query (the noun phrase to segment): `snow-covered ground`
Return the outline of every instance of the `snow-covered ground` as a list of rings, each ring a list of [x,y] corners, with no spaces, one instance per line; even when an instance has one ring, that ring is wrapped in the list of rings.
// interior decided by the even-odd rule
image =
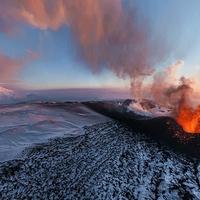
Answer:
[[[136,199],[141,200],[150,200],[159,199],[159,200],[200,199],[200,168],[199,161],[186,158],[182,155],[178,155],[150,139],[140,132],[134,132],[129,127],[114,121],[97,124],[84,128],[85,134],[74,137],[59,138],[37,146],[29,150],[22,160],[18,160],[4,163],[0,168],[0,199],[67,199],[71,200],[78,199],[91,199],[100,200],[104,199],[113,200],[117,199],[124,200]]]
[[[20,104],[0,107],[0,153],[2,161],[14,158],[26,147],[36,143],[40,143],[25,150],[19,159],[4,162],[0,164],[0,199],[110,199],[142,199],[200,199],[200,167],[199,160],[187,157],[184,155],[176,153],[147,136],[142,132],[135,131],[124,124],[115,121],[98,114],[86,108],[83,104],[77,103],[38,103],[36,104]],[[162,109],[156,106],[151,102],[147,101],[135,105],[139,105],[144,109],[157,111]],[[132,104],[130,104],[129,109],[137,108],[135,107],[131,108]],[[50,137],[55,139],[48,140]]]
[[[74,104],[65,104],[58,106],[55,104],[49,104],[49,105],[41,103],[35,104],[25,104],[7,105],[1,105],[0,108],[0,162],[8,160],[13,159],[19,156],[22,151],[27,147],[35,143],[41,143],[45,142],[50,138],[71,135],[71,134],[78,135],[83,134],[82,128],[87,125],[91,125],[100,122],[104,122],[109,119],[88,109],[82,105],[78,103]]]

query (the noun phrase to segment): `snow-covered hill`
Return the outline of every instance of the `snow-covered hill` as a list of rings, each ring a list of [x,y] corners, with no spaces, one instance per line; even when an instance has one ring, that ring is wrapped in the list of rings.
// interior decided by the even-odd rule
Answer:
[[[61,137],[65,135],[72,134],[82,134],[82,127],[88,125],[102,121],[109,119],[96,113],[88,109],[79,103],[73,104],[62,103],[62,104],[57,103],[25,103],[9,105],[0,105],[0,162],[16,158],[24,149],[24,148],[34,144],[48,141],[49,138],[57,137]]]

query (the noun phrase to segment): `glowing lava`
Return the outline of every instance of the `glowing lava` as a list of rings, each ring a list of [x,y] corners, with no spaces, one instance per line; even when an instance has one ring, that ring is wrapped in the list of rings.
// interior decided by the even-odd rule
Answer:
[[[193,133],[200,133],[200,106],[199,106],[196,108],[194,108],[188,105],[184,104],[181,104],[183,105],[180,105],[178,115],[176,119],[178,123],[179,123],[186,132]]]

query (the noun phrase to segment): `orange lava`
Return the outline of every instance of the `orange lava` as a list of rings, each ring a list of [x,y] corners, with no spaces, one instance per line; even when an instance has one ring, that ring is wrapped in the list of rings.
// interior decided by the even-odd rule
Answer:
[[[195,134],[196,133],[200,133],[200,105],[196,108],[195,109],[190,106],[182,104],[179,108],[179,112],[177,117],[176,119],[177,121],[182,127],[186,132]]]

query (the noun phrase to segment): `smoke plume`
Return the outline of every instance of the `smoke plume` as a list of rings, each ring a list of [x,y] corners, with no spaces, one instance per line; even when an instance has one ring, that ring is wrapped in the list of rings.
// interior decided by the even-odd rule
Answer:
[[[158,38],[154,38],[152,34],[147,20],[144,19],[133,5],[128,4],[128,1],[118,0],[45,0],[9,0],[5,1],[1,0],[0,15],[0,30],[5,31],[14,29],[14,24],[25,23],[42,30],[49,29],[56,30],[63,26],[67,26],[72,32],[78,44],[78,51],[85,62],[86,62],[93,72],[97,72],[106,67],[113,71],[116,75],[122,78],[128,77],[131,82],[131,88],[134,97],[142,98],[144,94],[144,88],[151,92],[151,97],[161,104],[173,104],[175,93],[174,88],[176,88],[175,82],[177,82],[176,77],[176,71],[184,65],[183,61],[178,61],[162,71],[156,71],[154,68],[155,64],[163,59],[167,53],[165,43]],[[6,77],[10,74],[14,75],[19,67],[24,61],[5,58],[1,56],[1,63],[5,62],[9,70],[1,69],[2,77]],[[153,82],[146,87],[143,84],[147,76],[153,76]]]
[[[25,23],[43,30],[48,29],[56,30],[57,29],[64,25],[68,26],[73,33],[74,37],[79,45],[78,51],[83,59],[90,67],[92,71],[97,72],[106,67],[113,71],[117,76],[130,78],[132,87],[135,95],[139,95],[138,87],[142,84],[142,80],[153,73],[153,67],[156,62],[161,60],[164,55],[163,53],[164,45],[160,48],[160,41],[154,39],[149,27],[147,21],[140,17],[139,12],[132,5],[128,5],[128,1],[118,0],[54,0],[9,0],[5,1],[1,0],[0,15],[0,26],[3,25],[0,29],[5,32],[13,29],[14,24]]]
[[[193,103],[191,97],[195,94],[193,94],[195,86],[194,87],[195,81],[195,80],[191,78],[187,78],[183,76],[179,75],[178,77],[178,72],[182,69],[184,65],[184,61],[180,60],[178,60],[173,64],[163,69],[155,71],[152,75],[152,82],[151,82],[146,85],[141,89],[141,93],[142,93],[149,96],[148,97],[152,99],[159,104],[166,107],[170,107],[174,109],[172,114],[176,115],[179,108],[181,104],[183,104],[192,105]]]
[[[153,80],[152,84],[148,85],[148,88],[151,93],[152,96],[155,101],[160,103],[161,104],[166,106],[173,105],[172,99],[173,93],[175,96],[176,87],[179,87],[179,79],[177,79],[177,74],[178,70],[182,68],[184,64],[185,63],[181,60],[178,60],[173,64],[169,66],[163,70],[163,69],[160,71],[156,71],[153,75]]]

